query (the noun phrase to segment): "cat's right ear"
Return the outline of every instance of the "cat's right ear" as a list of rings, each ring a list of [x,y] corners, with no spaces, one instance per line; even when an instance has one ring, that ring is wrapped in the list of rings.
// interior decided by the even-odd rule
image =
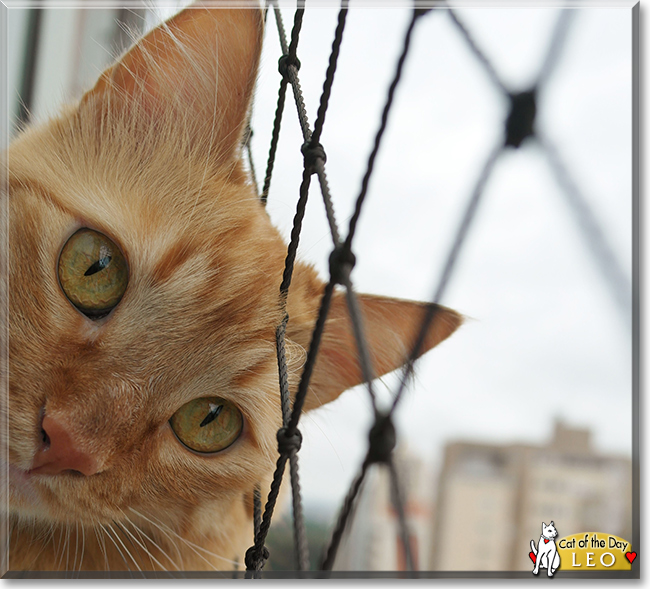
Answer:
[[[82,104],[92,103],[104,111],[117,111],[122,114],[148,119],[154,123],[162,117],[184,124],[186,134],[219,163],[224,163],[237,154],[255,84],[263,36],[263,14],[257,2],[250,0],[247,8],[212,8],[196,3],[153,30],[138,42],[114,65],[105,71],[93,89],[83,97]]]

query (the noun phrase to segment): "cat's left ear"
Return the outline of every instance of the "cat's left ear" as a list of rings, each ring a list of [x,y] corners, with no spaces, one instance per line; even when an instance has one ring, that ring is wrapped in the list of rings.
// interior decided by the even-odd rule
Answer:
[[[194,4],[147,34],[113,66],[104,72],[94,88],[83,97],[82,103],[94,102],[105,110],[118,110],[123,114],[146,118],[154,123],[162,116],[171,115],[179,124],[183,124],[192,141],[199,141],[220,164],[232,158],[238,150],[256,78],[262,43],[263,15],[258,3],[250,0],[247,9],[208,8],[199,3]]]
[[[367,294],[357,294],[357,301],[363,320],[364,335],[368,346],[375,378],[401,367],[407,359],[416,340],[426,313],[427,304],[417,302]],[[356,341],[344,291],[334,292],[310,385],[310,391],[306,398],[305,410],[316,408],[335,399],[344,391],[363,382],[363,378]],[[420,349],[420,356],[450,336],[462,323],[463,317],[455,311],[438,305]],[[291,338],[305,349],[309,348],[312,324],[297,328],[294,324]],[[289,320],[290,332],[292,326]]]

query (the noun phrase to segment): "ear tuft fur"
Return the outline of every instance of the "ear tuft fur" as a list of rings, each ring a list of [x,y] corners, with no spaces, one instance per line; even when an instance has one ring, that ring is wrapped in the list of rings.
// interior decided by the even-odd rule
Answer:
[[[216,164],[223,164],[238,156],[238,151],[256,78],[262,42],[263,22],[261,9],[211,9],[195,5],[183,11],[145,36],[113,66],[105,71],[93,89],[83,97],[82,104],[127,116],[147,119],[149,125],[160,124],[160,120],[172,120],[204,150]]]
[[[427,304],[423,303],[373,295],[356,294],[361,312],[365,337],[369,347],[375,378],[401,367],[406,361],[414,345],[426,313]],[[312,409],[335,399],[345,390],[363,382],[356,342],[344,292],[336,292],[333,296],[315,367],[310,384],[311,391],[305,402],[305,410]],[[446,307],[438,306],[419,354],[423,354],[450,336],[464,321],[461,315]],[[290,308],[290,338],[308,350],[316,311],[312,310],[311,321],[306,321],[304,312],[293,315]],[[321,290],[310,294],[316,306],[320,300]],[[293,298],[293,311],[301,308]]]

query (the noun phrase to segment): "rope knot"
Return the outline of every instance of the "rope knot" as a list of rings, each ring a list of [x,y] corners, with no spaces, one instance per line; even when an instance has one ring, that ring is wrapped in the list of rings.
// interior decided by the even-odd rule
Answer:
[[[510,101],[510,111],[506,123],[506,136],[505,145],[519,148],[524,139],[534,134],[534,123],[536,115],[536,90],[534,89],[525,92],[509,95]]]
[[[278,63],[278,69],[283,78],[288,78],[288,70],[290,66],[295,66],[296,70],[300,70],[301,64],[299,59],[294,55],[288,54],[280,57]]]
[[[318,160],[321,160],[324,165],[327,159],[325,151],[322,145],[319,143],[312,145],[310,141],[302,145],[301,149],[304,159],[304,166],[306,170],[311,171],[312,174],[315,173],[315,165]]]
[[[379,414],[369,434],[369,442],[368,461],[371,463],[388,463],[392,452],[396,444],[396,432],[390,414]]]
[[[330,255],[329,260],[329,265],[331,280],[336,284],[343,284],[345,277],[349,276],[356,263],[356,258],[352,251],[347,248],[343,245],[337,245]]]
[[[269,552],[266,546],[262,546],[259,554],[256,547],[254,544],[246,551],[245,558],[246,571],[260,571],[269,557]]]
[[[302,437],[301,433],[297,428],[291,436],[287,435],[287,428],[284,427],[279,429],[277,433],[278,449],[279,453],[283,455],[288,455],[292,452],[297,452],[301,449]]]

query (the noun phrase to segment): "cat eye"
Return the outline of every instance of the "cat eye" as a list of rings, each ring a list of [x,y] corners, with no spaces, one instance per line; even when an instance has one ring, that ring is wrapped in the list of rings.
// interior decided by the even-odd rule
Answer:
[[[243,426],[243,418],[241,413],[235,405],[224,399],[217,397],[206,397],[192,400],[181,407],[170,419],[170,425],[179,440],[190,449],[202,453],[212,453],[223,450],[233,444],[240,436]]]
[[[106,315],[118,304],[125,292],[128,281],[128,268],[125,258],[115,243],[100,232],[86,228],[79,230],[70,237],[64,246],[59,257],[58,268],[59,281],[62,289],[69,301],[80,311],[90,318],[96,319]]]

